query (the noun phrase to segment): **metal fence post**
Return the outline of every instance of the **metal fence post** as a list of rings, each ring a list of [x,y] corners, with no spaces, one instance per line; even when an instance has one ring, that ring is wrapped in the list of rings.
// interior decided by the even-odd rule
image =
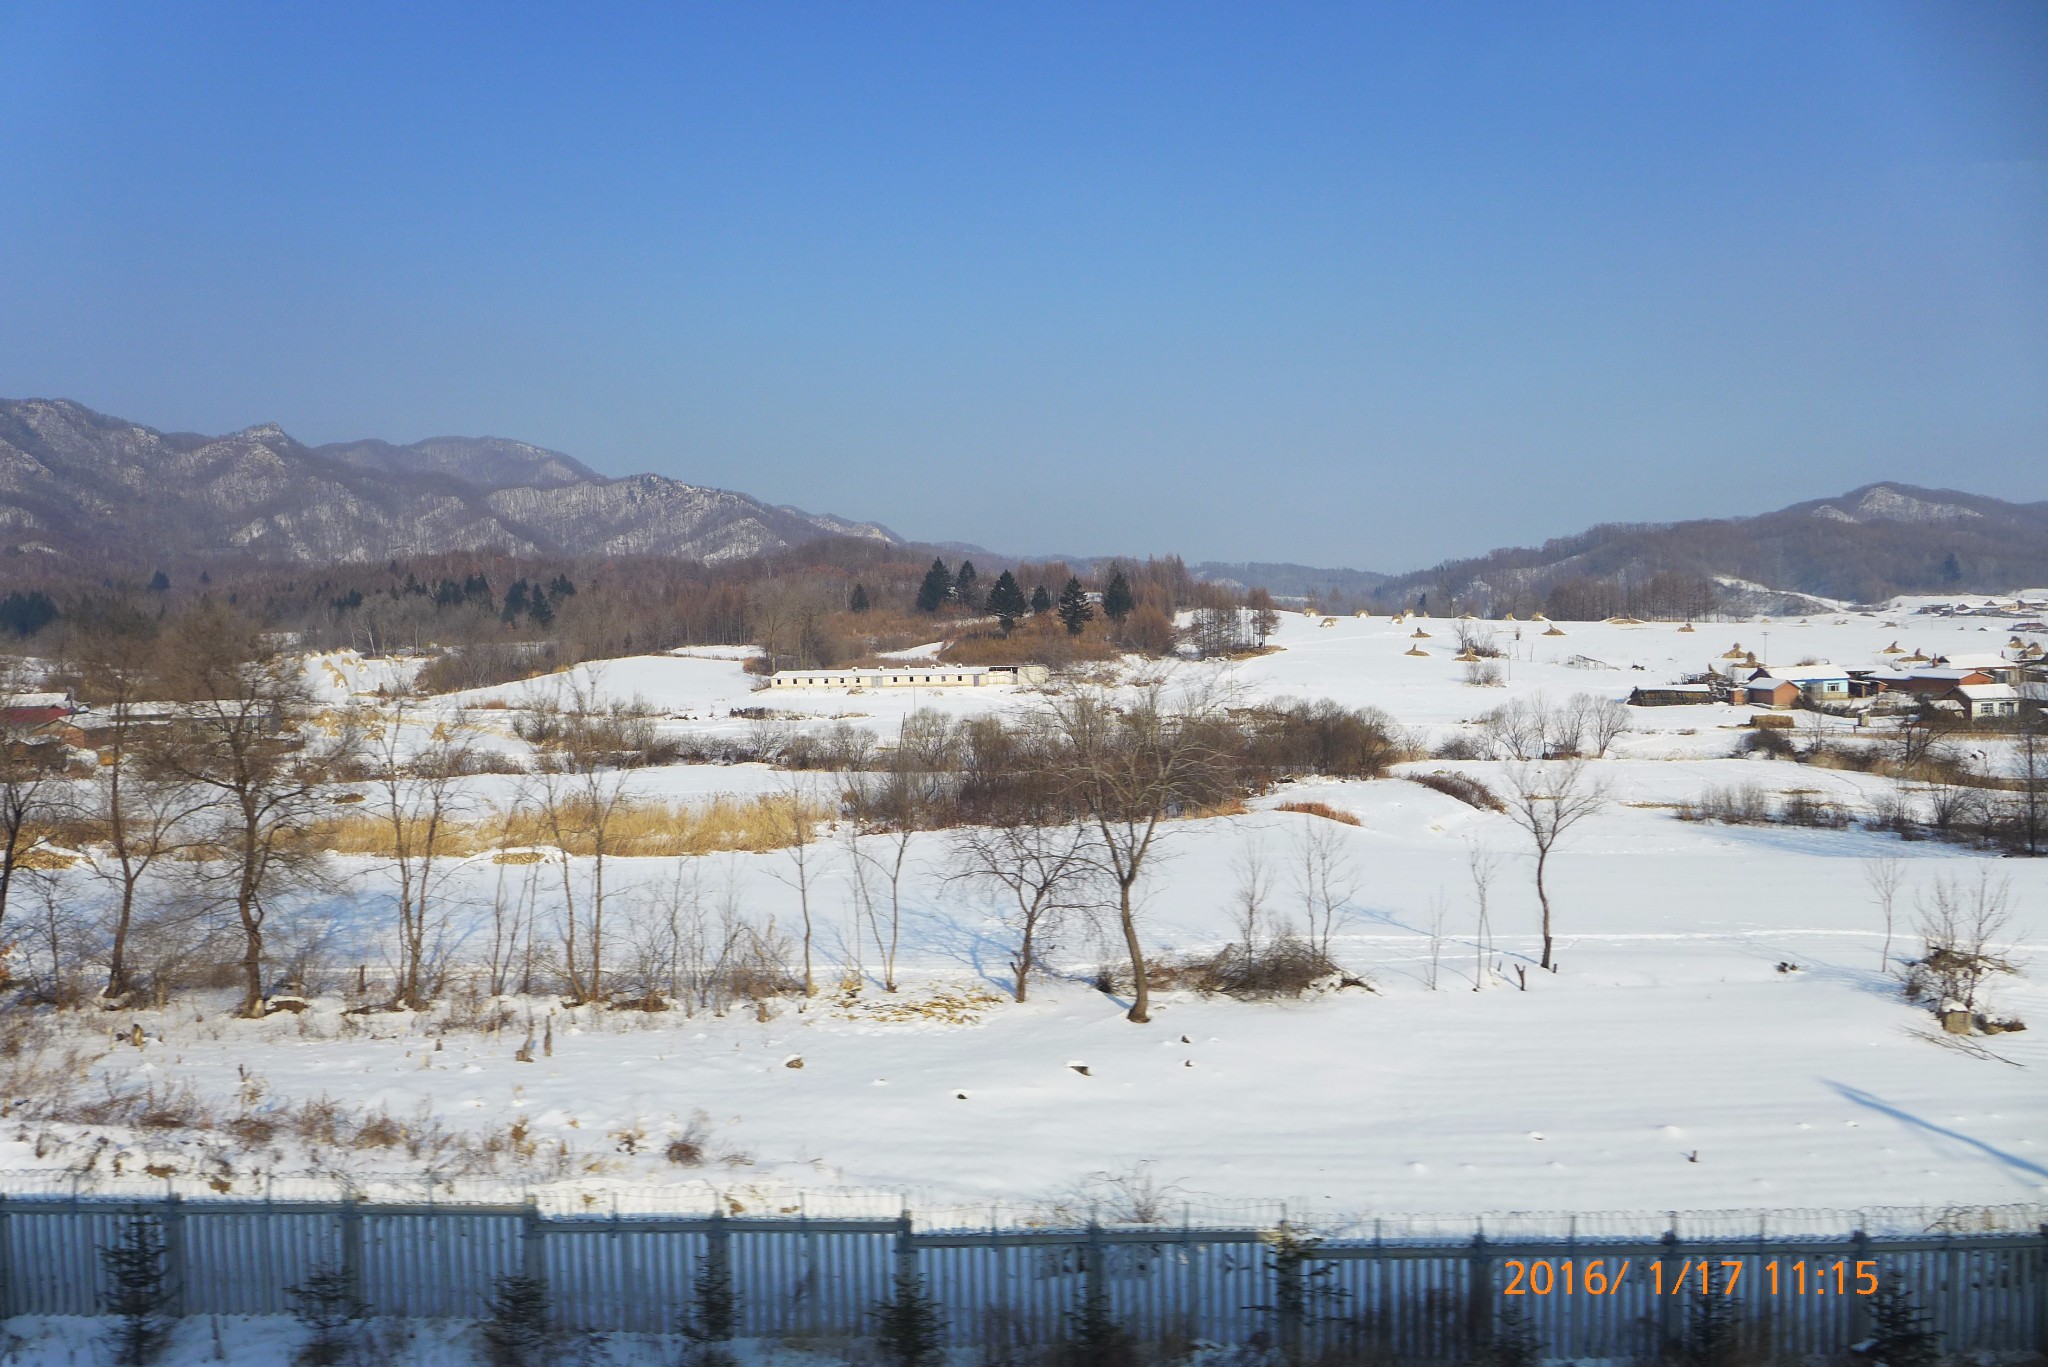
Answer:
[[[527,1195],[522,1219],[522,1260],[521,1275],[533,1281],[545,1282],[546,1264],[544,1243],[545,1229],[535,1196]]]
[[[1861,1341],[1872,1326],[1869,1297],[1857,1295],[1852,1297],[1849,1332],[1852,1341]],[[1860,1227],[1852,1232],[1851,1241],[1849,1286],[1854,1288],[1860,1285],[1856,1275],[1860,1270],[1860,1264],[1869,1258],[1869,1240],[1864,1230]]]
[[[727,1214],[722,1201],[713,1207],[710,1226],[706,1234],[705,1266],[706,1278],[712,1285],[723,1287],[734,1296],[733,1304],[745,1304],[737,1295],[731,1259],[731,1234],[726,1222]],[[693,1277],[690,1298],[691,1309],[688,1313],[693,1319],[702,1309],[695,1300],[697,1278]]]
[[[918,1259],[914,1236],[914,1223],[910,1213],[906,1208],[899,1216],[895,1238],[896,1275],[899,1289],[906,1289],[913,1285],[918,1274]]]
[[[2037,1338],[2036,1351],[2048,1359],[2048,1223],[2043,1223],[2039,1229],[2041,1242],[2040,1253],[2036,1268],[2037,1322],[2036,1328]]]
[[[352,1193],[345,1193],[341,1202],[339,1216],[339,1231],[341,1269],[352,1295],[365,1300],[362,1234],[362,1217]]]
[[[1465,1347],[1474,1360],[1493,1343],[1494,1334],[1492,1258],[1488,1251],[1488,1244],[1482,1226],[1475,1230],[1468,1260],[1468,1309],[1469,1341]]]
[[[182,1199],[176,1191],[168,1191],[163,1203],[163,1213],[160,1219],[163,1243],[167,1310],[170,1315],[181,1318],[187,1314],[187,1256]]]
[[[1664,1353],[1672,1351],[1681,1340],[1682,1333],[1681,1306],[1682,1296],[1678,1294],[1665,1294],[1658,1297],[1660,1304],[1655,1319],[1661,1342],[1651,1346],[1651,1353]],[[1680,1245],[1674,1212],[1671,1226],[1661,1239],[1666,1273],[1682,1282],[1684,1271],[1680,1257]]]
[[[1096,1306],[1106,1307],[1106,1295],[1104,1279],[1105,1246],[1100,1225],[1092,1212],[1086,1230],[1087,1243],[1083,1253],[1083,1284],[1084,1306],[1092,1310]]]
[[[13,1286],[13,1261],[11,1253],[10,1224],[5,1192],[0,1192],[0,1323],[4,1323],[16,1313]]]

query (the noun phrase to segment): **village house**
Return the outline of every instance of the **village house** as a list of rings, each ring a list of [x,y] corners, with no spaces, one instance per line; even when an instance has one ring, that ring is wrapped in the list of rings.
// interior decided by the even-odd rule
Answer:
[[[1940,701],[1959,705],[1965,717],[1973,721],[2009,719],[2018,716],[2020,695],[2013,686],[2001,683],[1960,684],[1940,696]]]
[[[44,726],[70,716],[80,709],[67,692],[37,692],[11,695],[0,699],[0,726],[15,729],[23,729]]]
[[[1714,687],[1703,684],[1670,684],[1635,688],[1627,700],[1628,705],[1643,707],[1710,704],[1716,700]]]
[[[1753,700],[1759,682],[1773,688],[1779,684],[1792,684],[1799,696],[1811,703],[1844,702],[1850,697],[1850,671],[1831,665],[1807,665],[1803,666],[1762,666],[1750,674],[1749,683]]]
[[[1731,701],[1736,704],[1778,709],[1789,709],[1797,706],[1804,696],[1798,684],[1790,680],[1759,677],[1746,684],[1736,686],[1731,693]]]

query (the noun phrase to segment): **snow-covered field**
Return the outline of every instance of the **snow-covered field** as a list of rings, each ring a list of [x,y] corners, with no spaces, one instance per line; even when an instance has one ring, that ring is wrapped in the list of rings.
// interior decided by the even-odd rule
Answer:
[[[489,1035],[403,1014],[342,1017],[338,1000],[252,1023],[182,1004],[64,1027],[94,1044],[94,1082],[190,1089],[227,1109],[320,1099],[482,1136],[512,1127],[557,1160],[555,1189],[639,1206],[696,1199],[713,1186],[777,1208],[852,1190],[990,1210],[1117,1202],[1147,1183],[1198,1212],[1267,1203],[1351,1213],[1986,1205],[2040,1202],[2048,1192],[2048,866],[1865,831],[1683,823],[1672,807],[1714,785],[1816,790],[1856,808],[1892,784],[1876,775],[1731,757],[1746,708],[1640,708],[1608,759],[1590,762],[1614,800],[1569,836],[1550,866],[1560,972],[1540,972],[1527,838],[1507,820],[1402,779],[1299,784],[1258,799],[1247,814],[1173,823],[1143,905],[1147,942],[1165,953],[1215,948],[1233,935],[1233,899],[1254,850],[1272,875],[1271,913],[1300,919],[1293,878],[1309,830],[1335,832],[1353,877],[1334,957],[1372,984],[1275,1004],[1165,992],[1142,1027],[1089,983],[1108,941],[1077,925],[1052,950],[1053,974],[1020,1006],[1005,993],[1008,944],[993,901],[948,878],[945,834],[918,835],[909,852],[900,993],[881,991],[873,939],[857,933],[847,854],[831,839],[813,849],[812,894],[828,991],[810,1006],[723,1015],[570,1011],[542,999],[514,1003],[517,1025]],[[1249,697],[1322,697],[1380,708],[1434,742],[1514,697],[1605,696],[1701,669],[1735,641],[1776,662],[1874,663],[1886,645],[1943,654],[1997,650],[2008,624],[1856,615],[1680,627],[1494,623],[1510,662],[1506,688],[1465,686],[1449,621],[1285,617],[1273,653],[1228,667]],[[1968,1041],[1948,1040],[1880,967],[1883,926],[1864,876],[1870,859],[1898,857],[1906,878],[1893,957],[1913,951],[1912,908],[1942,881],[2008,883],[2017,975],[1994,983],[1994,1007],[2037,1028]],[[626,920],[689,894],[788,929],[799,914],[786,854],[610,861]],[[620,660],[578,671],[577,686],[646,702],[669,728],[745,728],[729,710],[765,704],[735,660],[696,654]],[[233,1153],[224,1169],[192,1138],[122,1131],[94,1161],[93,1181],[158,1162],[191,1180],[231,1169],[236,1190],[260,1190],[262,1169],[412,1170],[406,1151]],[[774,707],[889,733],[913,707],[1018,711],[1044,705],[1035,692],[999,690],[776,694]],[[377,970],[387,903],[376,868],[357,860],[347,893],[325,899],[332,959]],[[673,798],[772,791],[784,777],[761,766],[680,766],[635,774],[635,792]],[[0,1131],[0,1168],[55,1177],[81,1164],[82,1143],[40,1146],[27,1129]],[[467,866],[450,896],[474,954],[504,865]],[[1473,854],[1494,856],[1490,958],[1477,943]],[[377,682],[375,668],[349,661],[315,667],[334,701]],[[552,1052],[519,1062],[527,1021],[552,1014]],[[678,1168],[664,1157],[669,1138],[701,1135],[709,1163]],[[528,700],[561,680],[504,686],[450,701]],[[1454,769],[1497,782],[1496,762],[1419,760],[1402,772]],[[1306,799],[1355,815],[1357,827],[1275,808]],[[489,777],[478,791],[510,801],[518,779]],[[134,1023],[149,1037],[141,1049],[105,1037]]]

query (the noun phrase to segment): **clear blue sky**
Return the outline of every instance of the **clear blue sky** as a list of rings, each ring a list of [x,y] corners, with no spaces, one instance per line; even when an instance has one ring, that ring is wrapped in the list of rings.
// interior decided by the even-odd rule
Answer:
[[[1163,551],[1392,569],[1616,521],[1752,512],[1885,477],[2028,499],[2048,498],[2048,4],[1186,4],[134,5],[0,4],[0,396],[65,396],[158,427],[220,432],[273,419],[304,440],[493,433],[564,449],[609,474],[649,470],[1011,551]]]

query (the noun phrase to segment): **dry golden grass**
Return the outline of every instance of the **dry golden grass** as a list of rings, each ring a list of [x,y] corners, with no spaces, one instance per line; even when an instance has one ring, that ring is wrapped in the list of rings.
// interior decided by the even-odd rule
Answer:
[[[1244,815],[1249,810],[1241,798],[1229,797],[1215,803],[1193,807],[1183,810],[1182,819],[1197,820],[1228,816]]]
[[[807,841],[831,812],[821,804],[806,804],[799,814],[788,797],[766,795],[749,798],[718,798],[699,804],[646,802],[615,808],[604,826],[604,853],[619,856],[683,856],[732,851],[763,852],[787,848],[800,837]],[[574,856],[596,853],[598,824],[590,808],[572,805],[561,811],[558,823],[538,808],[519,808],[482,820],[444,823],[435,836],[436,855],[468,856],[498,849],[500,862],[532,862],[540,856],[521,857],[516,851],[532,847],[559,848]],[[332,820],[319,830],[317,844],[338,853],[393,857],[396,843],[390,821],[367,815],[353,815]],[[415,822],[412,843],[423,848],[426,837]]]
[[[1318,801],[1294,801],[1279,804],[1276,810],[1305,814],[1320,817],[1352,826],[1361,826],[1362,822],[1354,815]]]

